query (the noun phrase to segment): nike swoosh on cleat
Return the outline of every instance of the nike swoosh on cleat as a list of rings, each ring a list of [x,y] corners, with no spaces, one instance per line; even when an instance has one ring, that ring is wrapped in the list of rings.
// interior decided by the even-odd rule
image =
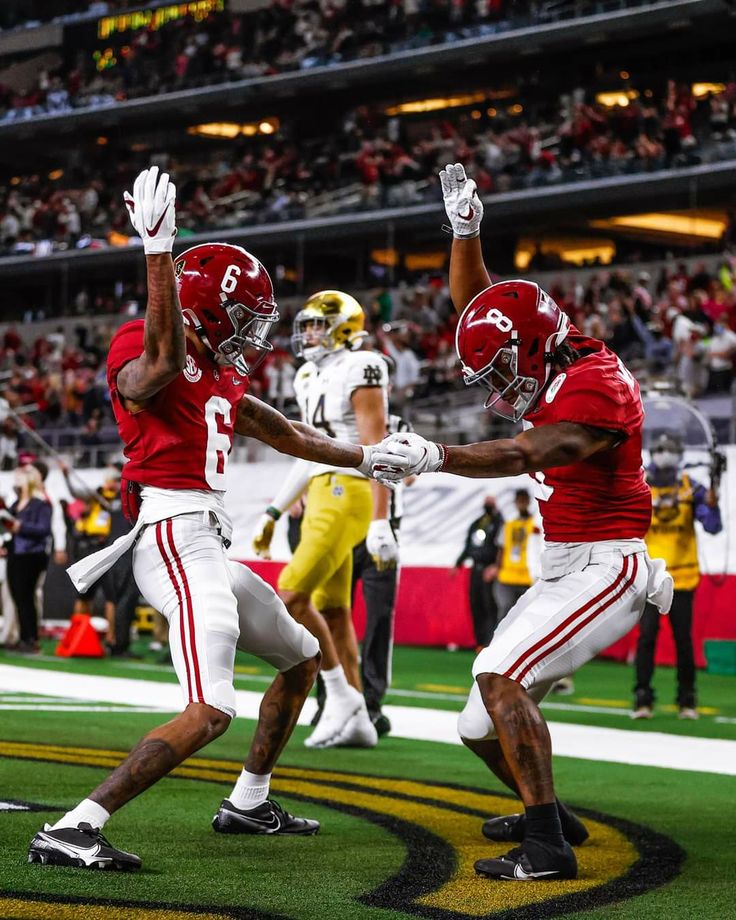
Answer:
[[[558,870],[554,870],[538,872],[533,872],[527,873],[520,864],[517,863],[514,868],[514,874],[512,878],[519,880],[532,880],[545,877],[559,874]]]
[[[43,849],[47,848],[51,850],[55,850],[63,852],[71,856],[79,856],[83,858],[92,858],[98,855],[100,851],[100,844],[94,844],[90,847],[80,847],[51,838],[43,834],[39,834],[36,846]],[[39,847],[39,844],[46,845]]]
[[[461,219],[467,221],[471,219],[474,215],[474,209],[471,207],[469,207],[469,211],[467,215],[462,215],[458,214],[459,219]]]
[[[152,229],[146,228],[147,234],[152,237],[156,235],[158,232],[168,209],[168,204],[158,221]]]

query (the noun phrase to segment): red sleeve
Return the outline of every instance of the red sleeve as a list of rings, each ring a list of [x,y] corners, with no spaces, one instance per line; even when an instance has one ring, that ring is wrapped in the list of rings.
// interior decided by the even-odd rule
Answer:
[[[128,362],[140,356],[144,350],[144,320],[137,320],[121,326],[112,338],[108,354],[107,365],[107,382],[112,393],[117,391],[116,383],[118,374]]]
[[[613,374],[597,375],[572,375],[562,383],[551,405],[554,422],[572,422],[623,433],[628,437],[635,431],[641,420],[641,404],[637,384],[632,380],[633,386]]]

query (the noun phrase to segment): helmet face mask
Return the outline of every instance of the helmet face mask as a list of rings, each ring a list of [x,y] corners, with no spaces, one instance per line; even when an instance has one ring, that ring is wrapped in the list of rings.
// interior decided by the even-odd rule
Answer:
[[[343,292],[327,290],[314,294],[297,314],[293,323],[293,333],[291,339],[292,349],[296,357],[318,362],[328,355],[344,348],[353,348],[363,336],[365,318],[362,307],[352,296]]]
[[[279,316],[275,303],[260,302],[259,307],[264,308],[271,307],[271,313],[266,313],[254,310],[242,303],[228,299],[222,294],[222,306],[226,311],[233,325],[233,334],[222,341],[216,349],[208,346],[228,364],[234,367],[241,375],[246,376],[253,373],[273,348],[268,339],[273,325],[278,322]]]
[[[519,375],[516,346],[500,348],[490,363],[476,373],[464,365],[462,369],[465,385],[480,384],[489,394],[484,403],[484,408],[489,409],[501,417],[517,423],[534,407],[539,391],[539,383],[533,378]]]
[[[296,357],[316,361],[343,346],[335,341],[333,333],[335,328],[344,322],[344,317],[339,316],[329,319],[325,316],[315,315],[306,310],[302,310],[295,317],[293,327],[293,333],[291,337],[292,348]]]

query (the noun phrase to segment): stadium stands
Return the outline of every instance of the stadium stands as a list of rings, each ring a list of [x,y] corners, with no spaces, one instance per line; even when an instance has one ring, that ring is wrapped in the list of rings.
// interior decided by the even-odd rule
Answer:
[[[596,270],[585,273],[536,273],[583,332],[604,339],[645,382],[668,382],[693,398],[715,398],[732,390],[736,351],[736,257],[727,254],[720,258],[681,264],[669,262],[643,269]],[[35,406],[28,418],[57,448],[74,452],[78,465],[96,465],[104,455],[118,450],[117,435],[111,417],[104,376],[107,343],[117,325],[132,315],[131,301],[119,305],[125,314],[92,320],[81,316],[69,322],[5,327],[0,334],[0,396],[16,408]],[[397,383],[405,412],[413,414],[419,428],[463,426],[453,417],[458,406],[461,416],[468,400],[458,372],[454,351],[455,316],[449,303],[446,277],[434,276],[401,288],[364,291],[360,295],[369,313],[370,346],[393,354],[407,348],[416,356],[416,372]],[[290,319],[300,302],[289,298],[280,304],[284,318],[273,338],[276,350],[254,379],[252,391],[288,412],[294,410],[292,381],[295,367],[289,346]],[[0,433],[0,466],[11,467],[25,446],[21,430],[9,419]],[[465,427],[479,423],[476,414],[465,412]],[[727,419],[721,426],[728,437]]]

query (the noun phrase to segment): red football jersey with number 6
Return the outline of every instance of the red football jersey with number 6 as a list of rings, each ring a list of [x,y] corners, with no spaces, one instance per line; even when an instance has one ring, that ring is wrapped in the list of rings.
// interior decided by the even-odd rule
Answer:
[[[536,409],[525,416],[525,427],[536,427],[564,422],[578,423],[621,433],[621,442],[614,448],[597,453],[585,460],[562,467],[546,469],[535,474],[535,493],[543,520],[546,540],[552,542],[591,542],[605,540],[643,538],[649,527],[651,516],[651,494],[645,480],[641,455],[644,413],[638,383],[618,357],[600,341],[582,336],[573,328],[565,341],[574,348],[583,352],[583,357],[555,376],[543,393]]]
[[[208,355],[200,355],[191,341],[186,342],[186,367],[175,379],[155,395],[143,410],[133,413],[126,406],[117,389],[117,376],[125,364],[142,354],[144,347],[144,320],[136,320],[121,326],[111,341],[107,364],[107,377],[113,409],[128,461],[123,471],[127,479],[141,484],[170,489],[225,490],[225,470],[232,443],[237,406],[247,390],[248,381],[231,368],[217,365]]]

